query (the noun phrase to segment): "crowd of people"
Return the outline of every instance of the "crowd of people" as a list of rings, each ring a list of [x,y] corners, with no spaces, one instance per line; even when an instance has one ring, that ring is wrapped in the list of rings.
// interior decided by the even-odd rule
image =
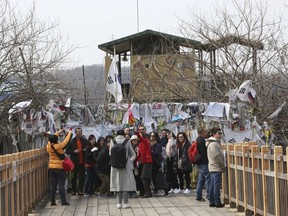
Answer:
[[[50,157],[49,164],[50,179],[51,205],[56,205],[55,199],[56,189],[58,185],[62,205],[70,205],[66,199],[65,188],[66,175],[61,164],[61,158],[57,157],[56,151],[61,154],[65,154],[69,155],[75,166],[71,174],[71,194],[81,196],[91,196],[96,195],[96,189],[100,198],[106,198],[116,196],[117,200],[117,208],[131,208],[128,201],[129,197],[138,197],[147,198],[158,195],[178,194],[182,193],[187,194],[191,194],[191,180],[192,164],[188,155],[188,150],[191,144],[185,132],[178,131],[177,135],[167,129],[163,129],[160,134],[156,131],[147,134],[145,126],[140,126],[137,132],[131,133],[129,128],[117,131],[116,137],[110,136],[96,138],[92,133],[87,139],[83,136],[81,128],[75,128],[75,137],[71,139],[71,130],[67,133],[66,138],[62,141],[58,143],[58,136],[61,131],[49,137],[47,148]],[[208,201],[210,207],[224,207],[220,198],[220,190],[222,182],[222,173],[224,170],[224,157],[221,147],[220,142],[222,134],[221,129],[217,127],[213,128],[208,132],[202,127],[198,128],[197,148],[201,157],[196,165],[198,172],[198,179],[196,189],[196,201]],[[112,153],[114,145],[124,145],[127,157],[127,161],[123,169],[112,164],[114,157]],[[205,198],[201,195],[205,184],[207,194]]]

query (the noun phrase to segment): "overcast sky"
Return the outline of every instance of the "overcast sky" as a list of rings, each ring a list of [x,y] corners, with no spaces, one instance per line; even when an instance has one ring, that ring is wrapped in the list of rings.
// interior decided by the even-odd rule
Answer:
[[[80,47],[70,56],[77,66],[86,65],[90,65],[98,63],[104,63],[104,59],[105,53],[98,49],[98,45],[116,39],[137,33],[137,3],[138,1],[139,31],[143,31],[149,29],[176,35],[181,36],[178,30],[179,26],[178,21],[178,17],[188,19],[189,8],[197,9],[205,14],[212,14],[212,8],[217,4],[230,4],[231,0],[137,0],[73,0],[34,0],[35,4],[36,16],[44,21],[57,21],[61,32],[63,36],[68,38],[70,43]],[[12,2],[17,2],[18,6],[21,10],[26,10],[33,6],[33,0],[9,0]],[[277,2],[283,2],[286,0],[267,0],[271,3],[271,7],[277,10]]]

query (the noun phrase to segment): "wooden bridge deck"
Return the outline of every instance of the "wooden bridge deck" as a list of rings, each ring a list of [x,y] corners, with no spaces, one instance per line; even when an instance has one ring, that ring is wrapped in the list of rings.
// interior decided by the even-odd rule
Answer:
[[[232,209],[227,205],[223,208],[211,208],[207,201],[201,202],[195,200],[195,190],[193,190],[191,194],[187,195],[181,194],[165,196],[157,196],[150,198],[130,198],[129,202],[132,208],[128,209],[116,209],[116,198],[99,198],[96,196],[88,197],[72,196],[68,195],[68,199],[71,205],[67,206],[62,206],[58,198],[57,206],[50,206],[49,202],[44,204],[41,208],[34,210],[28,216],[72,216],[76,215],[87,216],[105,216],[109,215],[142,216],[147,215],[152,216],[161,215],[170,216],[168,215],[177,216],[241,216],[245,214],[236,212],[236,209]]]

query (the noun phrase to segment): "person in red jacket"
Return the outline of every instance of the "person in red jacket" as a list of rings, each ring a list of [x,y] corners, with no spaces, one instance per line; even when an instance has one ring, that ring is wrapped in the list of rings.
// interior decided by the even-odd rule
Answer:
[[[139,130],[140,131],[135,133],[140,141],[139,147],[139,151],[138,164],[142,164],[143,168],[142,169],[141,176],[141,180],[142,180],[145,192],[145,196],[144,194],[143,198],[151,197],[152,195],[150,187],[150,184],[152,176],[152,162],[151,147],[149,139],[146,136],[146,130],[144,126],[140,126]]]

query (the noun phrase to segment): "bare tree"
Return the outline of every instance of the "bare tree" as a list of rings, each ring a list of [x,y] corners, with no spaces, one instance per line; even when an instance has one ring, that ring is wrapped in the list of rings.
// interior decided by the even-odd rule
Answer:
[[[257,92],[257,99],[256,104],[251,104],[261,110],[257,115],[261,122],[268,116],[286,100],[287,90],[287,68],[285,63],[287,58],[287,42],[285,38],[287,27],[284,22],[284,12],[277,17],[269,15],[269,6],[261,1],[255,1],[247,0],[243,1],[233,0],[232,3],[233,7],[228,9],[224,6],[215,7],[214,16],[210,14],[206,16],[195,10],[190,9],[190,21],[180,19],[180,30],[185,37],[201,41],[204,45],[203,50],[203,58],[198,60],[204,68],[203,73],[199,75],[199,84],[205,82],[209,84],[209,88],[210,94],[204,94],[198,99],[201,101],[221,101],[225,100],[225,95],[230,89],[238,88],[243,81],[251,79]],[[287,128],[287,115],[285,119],[279,117],[277,124]],[[204,91],[202,87],[200,91]]]
[[[8,0],[0,0],[0,23],[1,27],[0,32],[0,63],[1,67],[0,72],[0,80],[1,86],[0,93],[2,97],[0,115],[1,122],[0,127],[1,133],[5,136],[9,135],[8,124],[8,110],[17,102],[28,100],[32,100],[31,107],[37,110],[42,106],[45,106],[50,98],[61,100],[63,96],[63,89],[65,89],[63,82],[55,79],[52,72],[64,63],[69,55],[74,49],[73,47],[68,45],[67,41],[62,36],[58,29],[57,23],[48,23],[41,21],[35,17],[35,12],[33,8],[26,12],[21,11],[16,7],[11,6]]]

